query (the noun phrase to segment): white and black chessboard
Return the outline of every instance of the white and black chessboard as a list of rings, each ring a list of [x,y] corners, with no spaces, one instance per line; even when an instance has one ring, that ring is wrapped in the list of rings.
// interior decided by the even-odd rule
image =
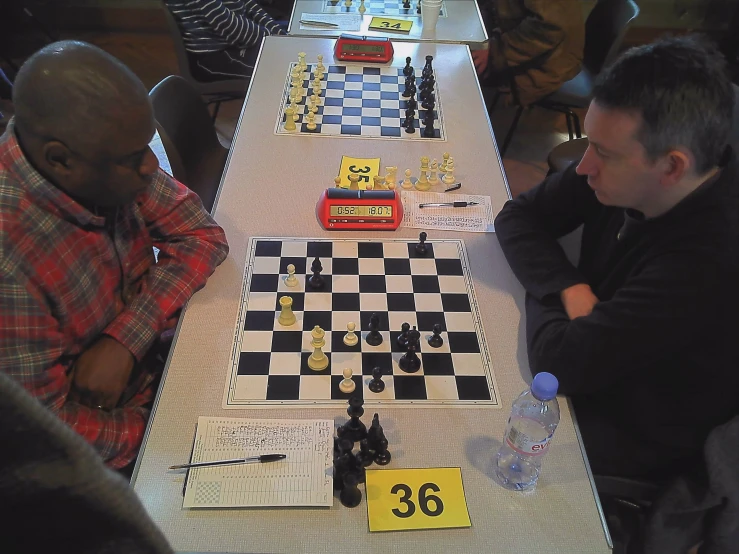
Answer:
[[[289,67],[275,130],[276,134],[287,135],[339,136],[346,137],[421,140],[427,141],[446,140],[444,130],[438,79],[435,84],[434,137],[424,137],[422,133],[426,110],[422,108],[420,99],[416,96],[418,103],[415,120],[416,133],[407,133],[403,127],[407,99],[401,96],[406,86],[402,67],[386,67],[355,65],[328,65],[325,73],[320,97],[321,101],[315,120],[317,127],[314,131],[307,130],[307,99],[312,93],[312,85],[316,64],[308,64],[305,74],[310,77],[302,82],[306,93],[297,103],[298,120],[296,124],[297,131],[284,130],[285,110],[289,105],[290,73],[296,62]],[[417,90],[422,82],[421,73],[426,60],[418,60],[419,65],[416,69]]]
[[[404,17],[420,17],[418,0],[412,0],[410,8],[403,8],[403,0],[365,0],[365,11],[364,15],[388,15]],[[329,13],[359,13],[360,0],[352,0],[352,5],[346,8],[345,0],[324,0],[323,7],[323,11]],[[442,6],[440,12],[440,17],[446,17],[446,6],[442,1]]]
[[[295,238],[251,238],[244,279],[243,293],[223,408],[268,407],[307,407],[345,404],[348,395],[338,390],[344,368],[351,368],[356,386],[355,395],[361,395],[366,403],[399,406],[499,406],[499,399],[470,273],[465,246],[462,240],[427,241],[427,255],[416,255],[414,240],[338,240]],[[404,373],[397,364],[404,351],[396,342],[404,321],[421,331],[420,349],[421,367],[417,373]],[[307,361],[312,352],[311,332],[316,324],[324,329],[329,367],[319,373],[308,368]],[[288,328],[278,324],[280,296],[291,295],[297,322]],[[317,291],[305,287],[312,260],[317,256],[321,259],[325,287]],[[375,348],[365,343],[371,314],[378,313],[383,342]],[[374,366],[382,368],[385,391],[373,394],[368,387]],[[349,322],[354,322],[361,337],[359,345],[348,347],[342,342]],[[443,347],[431,348],[426,342],[435,323],[442,325]],[[286,287],[287,265],[295,264],[298,287]]]

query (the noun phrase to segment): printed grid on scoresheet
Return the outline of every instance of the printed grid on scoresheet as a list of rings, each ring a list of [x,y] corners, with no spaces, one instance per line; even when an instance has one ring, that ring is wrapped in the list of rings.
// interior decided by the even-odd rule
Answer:
[[[293,62],[289,69],[275,132],[286,135],[303,134],[323,136],[399,138],[409,140],[445,140],[443,121],[437,81],[434,90],[435,99],[434,120],[434,138],[422,136],[422,124],[426,110],[422,108],[418,90],[422,81],[421,73],[423,66],[416,68],[416,99],[418,103],[414,120],[415,133],[407,133],[403,127],[407,99],[401,96],[405,86],[405,78],[402,67],[368,67],[360,65],[328,65],[324,76],[318,109],[315,119],[317,127],[314,131],[307,130],[307,99],[312,93],[312,85],[316,64],[307,64],[306,74],[309,78],[303,81],[304,94],[297,103],[297,111],[299,118],[296,122],[297,131],[285,131],[284,126],[286,108],[290,105],[289,94],[291,86],[290,73],[297,62]]]
[[[365,0],[365,10],[364,15],[388,15],[406,17],[420,17],[418,0],[413,0],[410,2],[411,8],[403,8],[403,0]],[[352,0],[352,5],[346,8],[345,0],[325,0],[323,6],[323,11],[330,13],[359,13],[360,0]],[[446,17],[446,8],[443,2],[440,11],[440,17]]]
[[[474,292],[463,242],[454,240],[427,242],[427,256],[416,255],[414,241],[398,240],[369,241],[281,238],[252,238],[244,281],[244,293],[235,335],[235,344],[223,407],[315,406],[345,403],[348,395],[338,390],[344,368],[352,368],[356,391],[367,403],[401,405],[498,405],[498,397]],[[404,373],[397,364],[404,351],[396,342],[404,321],[421,331],[420,349],[421,369],[415,374]],[[308,368],[307,361],[312,352],[311,332],[316,324],[326,332],[324,351],[329,359],[329,367],[319,373]],[[291,295],[297,322],[288,328],[278,324],[280,296]],[[305,287],[312,261],[317,256],[321,259],[325,287],[317,292]],[[383,343],[374,348],[365,341],[372,313],[378,313]],[[381,367],[386,388],[382,393],[370,393],[368,386],[374,366]],[[342,343],[349,322],[355,322],[360,341],[354,348]],[[443,347],[430,348],[427,341],[435,323],[442,325]],[[295,264],[298,287],[286,287],[287,265]]]

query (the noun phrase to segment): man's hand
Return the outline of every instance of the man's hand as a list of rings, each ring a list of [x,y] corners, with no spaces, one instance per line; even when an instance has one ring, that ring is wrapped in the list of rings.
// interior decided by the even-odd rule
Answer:
[[[481,50],[477,50],[471,51],[472,56],[475,67],[478,75],[481,76],[485,73],[488,65],[489,55],[489,49],[483,49]]]
[[[576,318],[586,316],[590,314],[595,306],[599,301],[588,284],[576,284],[560,292],[560,297],[568,316],[572,321]]]
[[[70,398],[84,405],[94,408],[111,409],[115,408],[128,383],[135,361],[133,356],[129,350],[111,337],[102,336],[87,350],[80,355],[73,367],[73,387],[70,393]]]

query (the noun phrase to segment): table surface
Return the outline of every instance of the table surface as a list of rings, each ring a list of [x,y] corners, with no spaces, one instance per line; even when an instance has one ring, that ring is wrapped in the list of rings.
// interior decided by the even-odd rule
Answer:
[[[444,4],[448,12],[446,17],[440,17],[434,31],[424,33],[421,17],[385,16],[389,18],[402,19],[409,19],[413,21],[413,26],[409,33],[386,32],[369,30],[369,25],[374,15],[363,14],[361,27],[360,31],[341,31],[317,28],[313,29],[301,29],[300,19],[306,14],[322,13],[322,7],[326,0],[296,0],[288,28],[288,33],[293,36],[314,37],[336,37],[343,33],[382,37],[389,37],[395,42],[405,41],[467,44],[474,49],[481,48],[488,38],[476,0],[446,0]]]
[[[606,553],[610,551],[568,403],[560,398],[562,418],[535,492],[523,494],[507,491],[494,482],[493,465],[513,400],[530,381],[522,317],[524,293],[504,258],[494,234],[431,232],[430,239],[462,238],[466,243],[476,294],[483,309],[483,323],[503,408],[381,408],[380,414],[393,457],[389,468],[461,466],[472,528],[398,533],[369,533],[365,500],[355,509],[344,508],[336,498],[333,508],[183,510],[183,472],[167,472],[167,466],[188,461],[198,416],[309,418],[332,418],[339,424],[347,420],[345,408],[223,410],[221,406],[234,335],[249,237],[254,236],[288,236],[354,238],[417,238],[418,229],[402,228],[392,233],[327,232],[317,223],[314,206],[321,191],[332,185],[343,154],[359,157],[381,157],[383,165],[417,168],[422,155],[440,158],[443,151],[451,152],[463,193],[491,195],[496,213],[510,196],[466,45],[398,44],[394,65],[401,65],[405,56],[434,55],[447,118],[447,143],[433,142],[276,135],[274,131],[286,70],[298,51],[306,51],[309,61],[322,53],[330,61],[334,40],[284,37],[266,38],[237,129],[215,215],[227,234],[231,253],[200,292],[193,297],[182,319],[133,478],[133,486],[149,513],[177,551],[254,552],[521,552],[525,551]]]

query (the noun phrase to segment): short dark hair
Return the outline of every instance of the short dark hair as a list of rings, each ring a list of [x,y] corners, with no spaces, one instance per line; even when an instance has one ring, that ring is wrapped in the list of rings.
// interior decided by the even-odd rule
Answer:
[[[652,162],[676,147],[681,146],[688,148],[695,158],[697,173],[702,174],[718,164],[728,142],[732,121],[734,98],[730,80],[727,75],[724,58],[712,42],[698,35],[664,38],[651,44],[630,49],[596,79],[592,98],[601,107],[633,111],[642,116],[642,125],[636,136]]]

